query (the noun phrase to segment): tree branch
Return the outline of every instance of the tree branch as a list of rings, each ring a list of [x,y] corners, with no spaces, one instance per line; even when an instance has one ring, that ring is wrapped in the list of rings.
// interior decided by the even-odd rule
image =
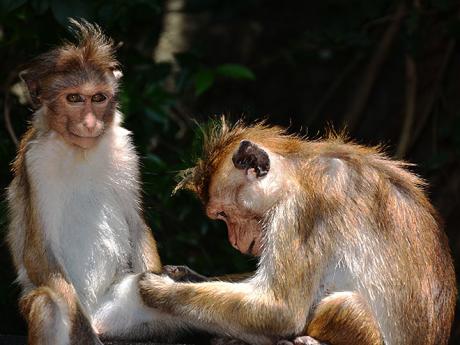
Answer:
[[[406,55],[405,63],[406,67],[406,97],[404,117],[404,121],[398,145],[396,152],[395,157],[400,159],[404,157],[410,144],[413,121],[415,113],[416,104],[417,82],[417,73],[415,61],[411,55],[407,54]]]
[[[433,86],[431,92],[428,97],[427,104],[419,119],[418,124],[414,130],[414,134],[410,143],[408,150],[414,146],[419,138],[422,132],[426,125],[428,119],[433,110],[435,104],[439,97],[440,93],[440,88],[450,61],[451,57],[456,45],[456,41],[453,37],[449,42],[442,62],[440,67],[439,72],[436,78]]]
[[[325,106],[336,92],[342,84],[354,70],[359,63],[363,58],[362,54],[358,54],[352,59],[341,73],[337,77],[332,83],[323,95],[323,96],[316,106],[309,118],[309,122],[308,125],[311,125],[316,119]]]
[[[347,127],[350,132],[353,130],[368,100],[371,91],[380,70],[389,53],[391,45],[400,27],[403,18],[405,14],[405,3],[401,2],[394,13],[393,20],[388,28],[385,32],[383,37],[379,45],[366,69],[366,73],[364,78],[360,84],[355,96],[348,111],[344,117],[343,127]]]

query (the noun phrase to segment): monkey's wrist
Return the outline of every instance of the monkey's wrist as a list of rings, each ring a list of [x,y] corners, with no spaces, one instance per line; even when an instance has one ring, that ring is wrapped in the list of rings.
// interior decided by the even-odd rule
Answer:
[[[172,308],[173,303],[170,303],[169,296],[174,295],[175,289],[177,284],[172,279],[167,276],[159,275],[150,272],[146,272],[141,274],[139,278],[139,292],[142,299],[144,303],[148,306],[162,311],[171,313],[173,311]]]

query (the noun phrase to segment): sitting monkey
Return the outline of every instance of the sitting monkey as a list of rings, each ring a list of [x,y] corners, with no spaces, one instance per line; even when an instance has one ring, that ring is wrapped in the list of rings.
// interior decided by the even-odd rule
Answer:
[[[143,219],[141,209],[138,159],[128,131],[121,127],[121,115],[118,109],[118,80],[120,76],[113,43],[97,26],[83,21],[73,21],[77,43],[66,43],[35,58],[21,75],[26,84],[35,111],[31,127],[22,139],[13,167],[14,178],[8,189],[10,220],[8,242],[22,290],[20,309],[28,325],[28,341],[29,345],[56,344],[101,344],[99,337],[136,339],[157,336],[171,337],[186,326],[180,320],[148,308],[141,300],[138,290],[138,274],[144,271],[161,272],[162,268],[153,236]]]
[[[455,275],[446,237],[440,226],[439,218],[423,191],[424,182],[406,169],[406,164],[391,160],[377,149],[346,142],[338,136],[331,136],[323,140],[308,141],[285,133],[282,129],[261,124],[245,126],[240,122],[231,128],[225,122],[212,128],[205,139],[203,155],[194,168],[188,170],[178,187],[192,190],[200,197],[210,218],[223,220],[227,225],[229,242],[239,251],[259,257],[258,269],[253,276],[241,282],[175,282],[163,276],[148,272],[140,279],[140,292],[146,304],[167,314],[193,324],[197,327],[242,340],[252,344],[271,344],[281,339],[295,338],[294,343],[312,344],[325,343],[336,345],[435,345],[447,344],[453,317],[456,294]]]

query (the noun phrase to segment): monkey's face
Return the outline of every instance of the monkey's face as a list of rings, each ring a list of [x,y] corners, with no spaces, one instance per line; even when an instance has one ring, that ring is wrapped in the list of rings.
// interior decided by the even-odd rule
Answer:
[[[59,133],[65,141],[71,144],[84,149],[89,149],[95,146],[103,134],[106,127],[113,122],[115,107],[115,103],[113,91],[107,84],[99,84],[87,83],[80,86],[67,88],[62,90],[55,99],[50,102],[44,102],[47,109],[47,118],[50,128]]]
[[[262,249],[263,229],[262,224],[270,208],[289,190],[286,185],[286,174],[281,172],[285,170],[287,164],[282,157],[258,146],[254,143],[245,140],[240,143],[231,156],[225,158],[211,180],[209,191],[209,200],[206,206],[207,215],[211,218],[225,221],[228,231],[228,238],[233,247],[246,254],[260,256]]]

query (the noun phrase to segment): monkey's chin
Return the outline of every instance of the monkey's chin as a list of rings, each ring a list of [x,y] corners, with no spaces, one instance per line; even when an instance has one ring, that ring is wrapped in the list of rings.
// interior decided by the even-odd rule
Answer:
[[[73,145],[86,150],[95,147],[99,140],[101,136],[101,135],[96,136],[92,137],[84,137],[76,135],[72,133],[69,133],[68,141]]]

